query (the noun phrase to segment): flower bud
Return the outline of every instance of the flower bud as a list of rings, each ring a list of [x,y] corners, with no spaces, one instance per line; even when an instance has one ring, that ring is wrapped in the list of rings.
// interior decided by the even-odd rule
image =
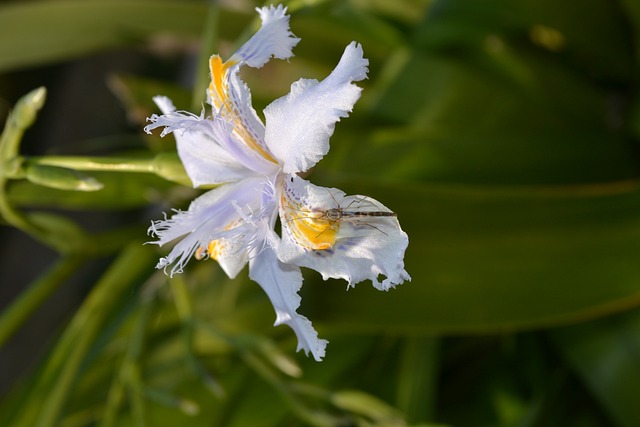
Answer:
[[[103,189],[103,184],[94,178],[75,170],[61,167],[48,165],[31,164],[27,166],[25,178],[32,183],[50,188],[72,191],[97,191]]]

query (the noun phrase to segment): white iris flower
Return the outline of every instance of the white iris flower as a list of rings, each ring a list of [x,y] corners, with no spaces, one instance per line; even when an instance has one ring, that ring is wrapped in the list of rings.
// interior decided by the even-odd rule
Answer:
[[[217,54],[210,58],[211,83],[208,89],[208,102],[212,108],[212,117],[176,110],[168,98],[157,96],[154,100],[164,114],[150,116],[146,132],[162,126],[162,136],[174,132],[178,153],[194,186],[218,185],[193,201],[187,211],[177,211],[169,218],[154,222],[149,230],[158,245],[178,241],[167,257],[160,259],[157,267],[167,269],[172,274],[180,272],[191,257],[216,259],[231,279],[249,262],[249,277],[260,284],[272,302],[277,316],[275,325],[287,324],[296,332],[299,347],[319,361],[325,354],[326,340],[320,339],[308,319],[296,312],[300,302],[298,292],[302,284],[301,266],[317,270],[325,278],[343,278],[351,285],[369,279],[379,290],[387,290],[411,278],[404,269],[403,257],[408,241],[394,214],[379,202],[363,196],[346,196],[340,190],[315,186],[296,175],[311,168],[329,151],[329,140],[336,122],[347,116],[360,96],[361,89],[352,83],[367,78],[368,60],[364,58],[361,46],[354,42],[347,46],[339,63],[330,75],[322,81],[302,79],[294,83],[289,94],[271,103],[264,111],[265,123],[259,118],[252,106],[250,91],[238,75],[241,66],[260,68],[273,57],[284,59],[292,56],[292,48],[300,41],[291,33],[285,7],[270,7],[257,9],[262,21],[261,29],[225,63]],[[281,236],[274,232],[278,214],[281,222]]]

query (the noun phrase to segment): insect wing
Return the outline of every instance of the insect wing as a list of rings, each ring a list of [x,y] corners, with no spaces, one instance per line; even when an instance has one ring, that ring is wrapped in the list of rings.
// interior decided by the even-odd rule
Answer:
[[[360,195],[355,195],[343,197],[340,201],[340,209],[342,216],[340,220],[340,237],[356,237],[371,233],[378,234],[383,237],[391,233],[399,226],[395,213],[377,201],[369,197]]]

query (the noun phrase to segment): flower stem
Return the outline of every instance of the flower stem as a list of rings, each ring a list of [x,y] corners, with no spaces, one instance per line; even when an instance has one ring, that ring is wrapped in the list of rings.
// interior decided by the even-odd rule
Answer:
[[[32,125],[35,120],[37,113],[43,106],[46,98],[46,90],[43,86],[30,92],[21,98],[16,105],[14,110],[8,117],[5,128],[0,138],[0,157],[3,163],[12,159],[18,155],[20,143],[25,130]]]
[[[25,161],[26,165],[41,165],[61,167],[79,171],[125,172],[130,173],[148,173],[155,174],[167,180],[181,184],[191,186],[191,183],[178,157],[177,153],[160,153],[152,157],[134,158],[108,157],[88,157],[66,156],[54,156],[34,157],[30,158]]]
[[[0,216],[11,225],[31,234],[38,235],[37,231],[26,218],[13,208],[8,201],[6,190],[7,180],[20,169],[19,154],[19,146],[25,131],[34,121],[38,111],[43,106],[46,96],[46,90],[43,86],[21,97],[14,109],[7,119],[5,127],[0,137]]]

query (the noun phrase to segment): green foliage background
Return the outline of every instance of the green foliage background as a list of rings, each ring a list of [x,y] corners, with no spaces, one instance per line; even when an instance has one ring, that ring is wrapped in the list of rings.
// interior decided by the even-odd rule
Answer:
[[[15,426],[518,426],[640,426],[640,261],[640,106],[637,95],[640,58],[640,3],[634,0],[553,1],[549,0],[301,0],[288,2],[293,32],[302,39],[290,61],[277,61],[242,75],[251,88],[258,111],[286,91],[300,77],[321,78],[330,72],[348,42],[360,41],[370,62],[369,79],[351,117],[337,124],[330,152],[311,173],[313,182],[377,198],[395,211],[410,239],[405,265],[414,280],[384,294],[364,283],[346,293],[343,281],[324,282],[313,272],[305,272],[302,311],[330,343],[325,361],[318,363],[295,352],[295,335],[286,327],[273,328],[274,314],[266,295],[243,275],[232,282],[211,262],[191,262],[185,273],[171,279],[153,268],[165,250],[142,244],[150,220],[173,208],[185,207],[198,193],[189,187],[171,141],[142,134],[144,119],[153,112],[152,95],[170,95],[178,107],[199,112],[207,82],[206,58],[216,51],[228,56],[258,25],[252,3],[163,0],[33,0],[0,3],[0,111],[7,119],[0,145],[0,212],[7,237],[14,228],[57,253],[51,263],[7,238],[0,242],[5,260],[0,273],[0,360],[15,361],[2,367],[0,425]],[[24,339],[29,324],[44,312],[46,328]],[[54,317],[46,315],[61,297],[65,302]]]

